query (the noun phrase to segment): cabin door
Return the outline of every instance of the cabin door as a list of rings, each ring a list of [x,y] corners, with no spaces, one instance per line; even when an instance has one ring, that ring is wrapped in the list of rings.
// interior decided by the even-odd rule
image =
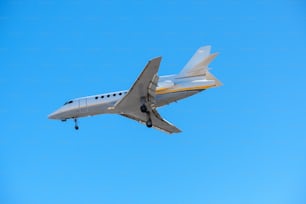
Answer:
[[[83,98],[85,99],[80,99],[79,102],[79,112],[81,115],[85,115],[87,112],[88,111],[87,106],[87,98]]]

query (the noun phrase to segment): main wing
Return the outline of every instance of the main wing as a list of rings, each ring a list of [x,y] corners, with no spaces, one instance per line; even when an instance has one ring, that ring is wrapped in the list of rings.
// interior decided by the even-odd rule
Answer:
[[[170,134],[174,133],[178,133],[182,131],[176,127],[161,117],[157,111],[156,110],[152,110],[151,117],[153,127],[152,125],[152,127]],[[126,117],[137,121],[145,125],[147,120],[147,118],[144,113],[140,114],[133,112],[135,113],[129,112],[131,113],[127,113],[121,114],[121,115]],[[140,110],[139,113],[141,113]]]
[[[119,101],[114,105],[114,109],[121,115],[137,121],[141,123],[145,124],[150,116],[152,123],[152,127],[157,129],[162,130],[168,133],[177,133],[181,131],[170,123],[163,119],[158,113],[156,109],[155,102],[155,91],[157,86],[158,80],[157,73],[160,65],[161,57],[157,57],[148,62],[146,66],[131,88],[125,96]],[[147,108],[147,112],[143,112],[139,109],[144,103]]]

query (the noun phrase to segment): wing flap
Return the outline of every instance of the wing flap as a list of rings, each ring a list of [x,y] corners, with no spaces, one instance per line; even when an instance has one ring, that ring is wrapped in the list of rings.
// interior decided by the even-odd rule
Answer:
[[[174,133],[178,133],[182,131],[169,122],[162,118],[156,110],[155,108],[153,111],[152,109],[151,120],[152,118],[153,127],[164,131],[170,134]]]
[[[161,117],[156,110],[153,110],[151,116],[152,123],[153,125],[152,127],[159,130],[163,131],[169,134],[182,132],[182,131],[167,121],[162,118]],[[131,113],[127,113],[121,114],[123,116],[137,121],[144,125],[146,124],[147,116],[144,114],[140,112],[138,114],[135,112]]]

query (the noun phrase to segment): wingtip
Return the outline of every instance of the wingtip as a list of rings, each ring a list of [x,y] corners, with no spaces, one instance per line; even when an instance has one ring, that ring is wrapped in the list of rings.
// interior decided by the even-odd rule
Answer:
[[[160,56],[156,57],[150,60],[151,61],[156,61],[154,60],[158,61],[157,60],[160,61],[161,61],[162,57],[163,56]]]

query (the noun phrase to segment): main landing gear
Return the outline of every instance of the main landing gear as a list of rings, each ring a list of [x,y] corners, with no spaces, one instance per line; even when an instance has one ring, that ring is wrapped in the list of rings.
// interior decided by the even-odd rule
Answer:
[[[153,126],[152,121],[150,116],[150,112],[148,110],[147,106],[144,104],[140,106],[140,111],[147,114],[147,118],[146,125],[149,129],[150,128]]]
[[[146,113],[148,112],[147,108],[145,104],[141,105],[140,108],[141,112]]]
[[[76,130],[80,129],[79,128],[77,120],[77,118],[74,118],[75,128],[74,126],[75,130]]]
[[[150,118],[146,121],[146,125],[149,129],[150,128],[153,126],[151,118]]]

